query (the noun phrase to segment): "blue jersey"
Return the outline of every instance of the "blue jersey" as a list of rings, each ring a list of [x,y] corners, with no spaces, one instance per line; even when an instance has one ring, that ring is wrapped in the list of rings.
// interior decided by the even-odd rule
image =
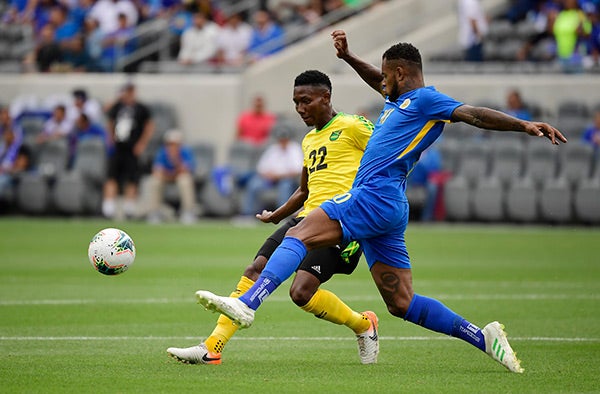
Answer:
[[[325,202],[321,206],[330,219],[339,221],[342,228],[343,244],[353,240],[360,241],[369,267],[378,262],[399,268],[410,268],[410,261],[405,243],[404,234],[408,221],[408,202],[405,195],[406,185],[406,178],[419,159],[422,152],[440,136],[445,122],[449,122],[453,112],[461,103],[437,91],[432,87],[424,87],[402,94],[395,103],[387,100],[363,155],[352,189]]]
[[[387,99],[364,153],[354,183],[354,187],[363,185],[374,186],[386,184],[397,187],[404,192],[406,185],[405,179],[418,160],[422,152],[434,142],[440,135],[446,122],[450,122],[453,111],[462,104],[454,99],[437,91],[434,87],[424,87],[402,94],[395,103]]]

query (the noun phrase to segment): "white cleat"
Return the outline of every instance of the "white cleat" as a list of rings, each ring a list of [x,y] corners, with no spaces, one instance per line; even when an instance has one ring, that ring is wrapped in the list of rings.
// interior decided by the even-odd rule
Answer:
[[[361,312],[370,322],[370,326],[365,332],[356,335],[357,339],[360,359],[362,364],[372,364],[377,363],[377,357],[379,352],[378,331],[378,319],[375,313],[371,311]]]
[[[520,364],[520,360],[518,360],[515,353],[509,344],[504,330],[504,326],[496,321],[486,325],[482,330],[485,341],[486,353],[509,370],[516,373],[523,373],[524,371]]]
[[[202,344],[186,348],[177,348],[171,347],[167,349],[168,355],[180,362],[188,364],[212,364],[216,365],[221,364],[221,353],[210,353],[203,342]]]
[[[226,316],[241,328],[246,328],[252,325],[255,311],[253,310],[237,298],[218,296],[208,291],[199,290],[196,293],[197,302],[202,305],[208,310],[215,312],[218,312]]]

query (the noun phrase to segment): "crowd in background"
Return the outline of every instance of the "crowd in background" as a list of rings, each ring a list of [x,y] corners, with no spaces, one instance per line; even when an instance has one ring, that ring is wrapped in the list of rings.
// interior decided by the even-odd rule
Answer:
[[[54,95],[44,99],[25,95],[17,98],[8,106],[0,107],[0,212],[9,211],[17,206],[16,196],[23,173],[35,173],[43,176],[42,181],[51,187],[64,172],[76,170],[78,147],[83,141],[94,139],[102,143],[107,163],[101,177],[102,185],[95,192],[101,195],[101,201],[95,213],[108,218],[145,218],[152,223],[164,221],[170,216],[165,214],[165,187],[169,184],[175,185],[179,193],[179,212],[181,222],[194,223],[198,213],[197,162],[202,160],[185,140],[185,132],[177,129],[174,123],[167,129],[157,130],[156,125],[162,123],[151,105],[138,101],[135,85],[128,83],[120,88],[114,100],[104,103],[99,102],[84,89],[76,89],[69,93]],[[252,98],[251,105],[238,114],[237,129],[232,131],[232,140],[253,154],[242,174],[234,174],[227,162],[219,168],[205,168],[201,171],[209,175],[203,181],[218,183],[217,174],[225,174],[234,185],[237,195],[236,207],[231,213],[251,217],[265,208],[284,203],[299,184],[299,178],[303,165],[303,153],[299,143],[302,133],[279,121],[277,115],[268,110],[264,97],[259,94]],[[56,168],[55,162],[43,163],[38,159],[47,146],[60,143],[65,146],[65,168]],[[265,202],[263,195],[271,190],[275,195],[272,202]],[[147,187],[141,192],[141,181],[147,177]],[[224,197],[231,197],[231,191],[221,191]]]
[[[0,22],[5,25],[30,26],[33,32],[34,45],[23,61],[24,71],[55,72],[75,71],[84,72],[103,72],[122,71],[117,61],[133,53],[139,47],[139,37],[135,30],[144,24],[159,20],[166,22],[166,34],[170,35],[170,55],[184,65],[196,64],[206,62],[237,66],[248,64],[280,51],[286,44],[285,29],[290,26],[299,26],[306,37],[323,27],[320,23],[328,13],[357,6],[362,1],[352,0],[308,0],[304,3],[290,2],[280,2],[270,7],[267,1],[258,2],[258,7],[226,14],[227,9],[222,2],[214,0],[10,0]],[[138,63],[123,71],[134,71]],[[156,57],[154,52],[147,59]]]
[[[43,104],[28,97],[16,98],[11,105],[0,108],[0,205],[5,212],[13,197],[21,175],[31,171],[50,177],[57,175],[56,169],[40,167],[37,157],[44,146],[55,141],[64,141],[67,146],[67,169],[72,169],[77,158],[77,146],[86,140],[95,139],[102,141],[108,161],[101,190],[102,202],[96,213],[111,218],[122,212],[124,217],[144,218],[153,223],[165,220],[162,207],[166,205],[164,187],[172,183],[179,189],[180,203],[180,221],[193,224],[197,216],[198,190],[195,185],[199,157],[184,140],[185,132],[174,129],[156,130],[157,116],[149,105],[139,102],[134,85],[127,84],[121,88],[113,101],[101,104],[84,89],[75,89],[67,95],[52,97]],[[239,194],[238,204],[230,214],[250,217],[266,208],[273,208],[283,203],[296,188],[303,163],[299,142],[304,131],[292,129],[270,110],[261,94],[252,97],[249,107],[238,114],[237,130],[232,130],[232,140],[247,147],[249,151],[261,153],[245,173],[237,173],[226,163],[220,168],[206,168],[207,179],[219,189],[222,175],[226,175]],[[444,219],[437,213],[440,202],[439,191],[450,175],[441,163],[447,158],[434,145],[419,161],[409,180],[409,193],[414,217],[424,221]],[[568,130],[573,145],[579,142],[591,146],[597,156],[600,151],[600,107],[592,109],[587,120],[579,122],[581,130]],[[496,107],[516,117],[527,120],[538,117],[540,110],[523,99],[518,89],[507,90],[505,103]],[[143,176],[149,178],[145,197],[139,194],[140,180]],[[231,197],[231,190],[220,190],[222,198]],[[36,128],[31,128],[32,119],[38,119]],[[158,145],[151,145],[151,139],[158,140]],[[454,138],[450,132],[445,138]]]
[[[506,19],[512,26],[504,40],[519,36],[517,25],[526,26],[528,35],[511,60],[518,61],[558,61],[565,72],[576,72],[600,66],[600,0],[510,0],[507,12],[492,21],[485,13],[480,0],[458,0],[459,36],[458,40],[464,52],[464,61],[480,62],[485,60],[485,47],[492,24]]]

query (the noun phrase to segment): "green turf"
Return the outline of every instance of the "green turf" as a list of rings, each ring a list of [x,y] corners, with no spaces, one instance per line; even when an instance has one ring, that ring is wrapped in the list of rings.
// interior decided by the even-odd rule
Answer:
[[[377,365],[362,366],[358,360],[355,341],[349,329],[315,319],[291,304],[285,285],[262,307],[252,328],[239,332],[226,349],[222,366],[181,365],[166,357],[167,346],[190,346],[209,334],[217,317],[194,303],[193,292],[201,288],[227,295],[273,225],[237,229],[224,222],[210,222],[188,227],[176,225],[150,226],[140,223],[112,223],[104,221],[0,218],[0,393],[87,393],[222,392],[385,393],[389,392],[426,393],[519,393],[600,392],[600,228],[461,226],[409,226],[407,240],[414,267],[415,291],[438,298],[477,325],[496,319],[504,323],[527,372],[522,375],[511,374],[477,350],[460,341],[436,334],[388,315],[363,262],[352,276],[335,277],[327,286],[357,310],[373,309],[380,317],[381,354]],[[139,253],[133,267],[121,276],[105,277],[93,270],[86,257],[87,245],[97,230],[116,225],[132,235]]]

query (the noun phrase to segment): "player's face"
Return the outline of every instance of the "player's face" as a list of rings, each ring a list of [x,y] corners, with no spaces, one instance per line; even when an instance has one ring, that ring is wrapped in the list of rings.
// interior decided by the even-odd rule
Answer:
[[[382,75],[383,79],[382,84],[382,90],[388,97],[390,101],[395,101],[399,98],[400,92],[397,77],[398,70],[397,69],[397,62],[393,61],[388,61],[387,59],[383,59],[382,66]]]
[[[326,124],[331,118],[330,94],[327,89],[316,86],[298,86],[294,88],[293,100],[297,112],[307,126],[316,127],[320,128]]]

